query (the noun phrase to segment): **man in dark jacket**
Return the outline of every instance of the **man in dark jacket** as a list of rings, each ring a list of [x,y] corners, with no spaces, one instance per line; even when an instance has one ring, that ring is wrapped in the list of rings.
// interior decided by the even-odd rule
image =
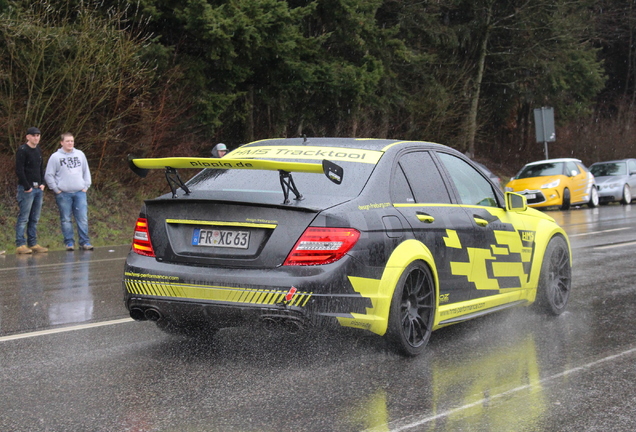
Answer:
[[[44,185],[44,164],[41,150],[38,146],[40,139],[40,130],[34,126],[27,129],[26,138],[27,142],[19,147],[16,153],[16,174],[18,178],[17,195],[19,210],[16,226],[16,254],[26,254],[47,252],[48,249],[37,244],[37,224],[39,220],[42,205]],[[25,241],[25,229],[27,237]]]

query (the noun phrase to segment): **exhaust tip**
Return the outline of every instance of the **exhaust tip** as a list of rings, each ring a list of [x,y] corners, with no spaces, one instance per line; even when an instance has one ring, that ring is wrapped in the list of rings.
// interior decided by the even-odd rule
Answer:
[[[295,334],[306,330],[306,324],[300,319],[290,315],[275,315],[266,315],[261,317],[261,322],[268,331],[282,330],[288,333]]]
[[[162,317],[161,313],[158,310],[151,308],[145,310],[144,315],[145,319],[152,321],[157,321],[161,319]]]
[[[140,308],[134,308],[130,309],[130,316],[133,320],[140,321],[144,321],[148,319],[145,316],[144,311]]]

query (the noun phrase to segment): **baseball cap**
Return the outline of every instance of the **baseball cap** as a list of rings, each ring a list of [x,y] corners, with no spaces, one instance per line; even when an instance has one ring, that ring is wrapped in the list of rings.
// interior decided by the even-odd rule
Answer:
[[[29,127],[27,130],[27,135],[32,135],[41,134],[40,130],[36,127]]]
[[[227,152],[227,146],[223,143],[217,143],[213,148],[211,152],[213,157],[216,158],[217,158],[221,157],[225,155],[225,153],[222,155],[219,154],[219,151]]]

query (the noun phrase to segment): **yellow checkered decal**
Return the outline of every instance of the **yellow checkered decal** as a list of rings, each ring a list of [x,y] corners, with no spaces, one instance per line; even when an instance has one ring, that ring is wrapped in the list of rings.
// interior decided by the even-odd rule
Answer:
[[[290,300],[286,302],[287,291],[252,289],[230,287],[206,286],[168,282],[146,281],[131,279],[124,279],[125,285],[128,292],[132,294],[160,297],[167,297],[198,300],[206,300],[224,303],[239,303],[257,305],[275,305],[283,302],[289,306],[304,307],[312,296],[312,293],[297,291],[292,295]]]

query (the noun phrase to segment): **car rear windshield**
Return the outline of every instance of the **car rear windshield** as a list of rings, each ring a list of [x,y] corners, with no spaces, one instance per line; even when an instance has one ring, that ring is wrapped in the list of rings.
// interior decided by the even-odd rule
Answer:
[[[280,172],[276,171],[238,169],[229,170],[225,169],[205,169],[192,178],[187,184],[192,190],[241,192],[254,193],[254,192],[280,194],[281,190]],[[305,196],[317,195],[350,198],[358,196],[369,178],[376,165],[367,163],[345,162],[340,162],[336,164],[343,168],[342,184],[338,185],[329,180],[324,174],[293,172],[292,176],[295,184],[300,193]],[[303,162],[317,163],[321,161],[307,160],[295,160],[285,159],[284,162]]]
[[[563,162],[555,162],[553,163],[546,163],[529,165],[523,168],[517,177],[519,179],[535,177],[559,175],[563,174]]]
[[[599,177],[608,176],[612,176],[627,175],[626,163],[605,163],[603,164],[596,164],[591,167],[590,170],[595,176]]]

